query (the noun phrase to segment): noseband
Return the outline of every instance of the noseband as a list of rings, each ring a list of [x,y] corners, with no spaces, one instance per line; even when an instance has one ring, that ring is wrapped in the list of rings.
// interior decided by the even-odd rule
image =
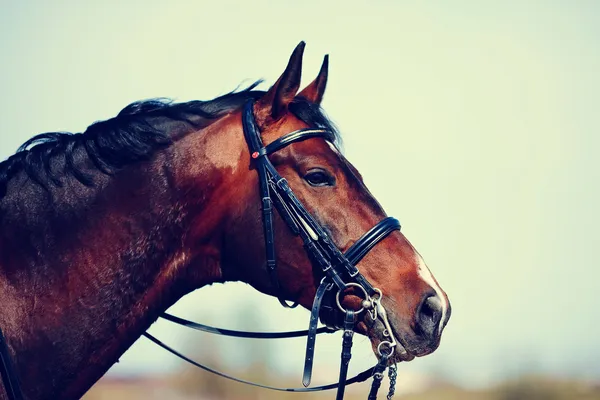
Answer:
[[[305,388],[278,388],[254,383],[235,378],[200,364],[173,349],[147,332],[143,335],[176,356],[198,367],[223,377],[262,388],[292,392],[311,392],[338,388],[336,400],[342,400],[347,385],[374,377],[368,400],[375,400],[388,362],[395,352],[406,352],[394,336],[384,307],[381,302],[383,294],[381,290],[372,286],[356,266],[369,251],[392,232],[400,229],[400,221],[391,217],[385,218],[368,231],[344,252],[337,247],[324,229],[306,209],[290,188],[287,181],[277,171],[269,159],[269,155],[291,144],[313,138],[321,138],[333,144],[335,136],[330,130],[319,128],[301,129],[285,135],[267,145],[263,145],[253,112],[254,100],[249,100],[244,107],[242,117],[244,135],[259,178],[266,257],[266,268],[281,305],[294,308],[299,303],[289,304],[282,293],[277,272],[275,242],[273,222],[275,208],[294,235],[301,237],[305,250],[321,278],[312,306],[308,330],[291,332],[267,333],[232,331],[199,324],[164,313],[161,318],[198,330],[229,336],[265,339],[307,336],[305,363],[302,382]],[[347,379],[354,329],[358,315],[365,311],[373,322],[382,322],[387,340],[381,342],[377,349],[379,360],[377,364],[352,378]],[[316,339],[318,333],[331,333],[343,329],[342,348],[339,381],[329,385],[310,387]],[[0,330],[0,370],[10,400],[23,398]],[[359,310],[344,309],[343,298],[349,290],[363,299]],[[389,399],[393,394],[395,379],[395,364],[389,369],[390,383]],[[324,328],[318,328],[319,317],[328,325]]]

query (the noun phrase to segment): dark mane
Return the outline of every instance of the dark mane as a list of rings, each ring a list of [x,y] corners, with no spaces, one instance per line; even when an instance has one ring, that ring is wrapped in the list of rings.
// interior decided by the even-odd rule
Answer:
[[[106,174],[111,174],[129,164],[147,159],[157,150],[172,144],[165,121],[178,122],[197,129],[205,127],[225,114],[239,108],[250,98],[256,99],[263,95],[264,91],[254,90],[262,81],[258,81],[244,89],[228,93],[212,100],[175,103],[168,99],[153,99],[135,102],[125,107],[116,117],[90,125],[84,133],[52,132],[39,134],[33,137],[20,146],[16,153],[0,164],[0,199],[6,194],[8,181],[18,173],[24,171],[30,179],[47,189],[50,185],[61,186],[60,177],[69,173],[86,186],[93,185],[93,178],[76,167],[74,155],[75,150],[83,149],[98,170]],[[339,142],[339,136],[335,127],[322,111],[320,107],[298,97],[290,106],[290,111],[307,124],[333,130]],[[64,155],[64,170],[56,171],[51,168],[51,158],[59,155]]]

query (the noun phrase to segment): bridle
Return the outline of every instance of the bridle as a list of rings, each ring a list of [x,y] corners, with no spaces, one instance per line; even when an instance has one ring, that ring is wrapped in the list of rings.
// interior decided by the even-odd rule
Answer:
[[[400,229],[400,221],[391,217],[385,218],[368,231],[344,252],[337,247],[324,229],[307,210],[291,189],[286,179],[281,176],[269,159],[269,155],[291,144],[313,138],[321,138],[333,144],[335,137],[331,130],[320,128],[305,128],[287,134],[264,146],[253,113],[254,100],[250,99],[244,106],[242,116],[243,131],[255,169],[258,173],[266,256],[266,269],[280,302],[284,307],[295,308],[299,303],[289,304],[282,294],[277,271],[274,229],[274,208],[286,223],[292,233],[302,239],[304,249],[322,278],[316,292],[311,311],[308,330],[303,331],[268,333],[225,330],[191,322],[168,314],[162,314],[164,319],[196,330],[228,336],[267,339],[307,336],[305,363],[302,382],[305,388],[279,388],[254,383],[232,377],[198,363],[169,347],[148,333],[143,334],[149,339],[173,354],[202,369],[239,382],[273,390],[293,392],[310,392],[337,388],[336,400],[342,400],[346,385],[367,380],[371,375],[374,379],[368,399],[375,400],[389,361],[395,352],[406,352],[394,336],[388,320],[386,311],[381,302],[383,294],[381,290],[374,287],[360,272],[356,266],[369,251],[391,233]],[[372,321],[381,321],[384,326],[384,334],[388,340],[382,341],[378,346],[379,361],[376,365],[350,379],[347,379],[354,329],[358,314],[366,312]],[[334,332],[343,328],[342,348],[339,379],[337,383],[322,386],[310,387],[316,339],[317,334]],[[354,289],[363,299],[359,310],[344,309],[341,299],[348,289]],[[390,391],[388,398],[393,395],[395,380],[395,364],[390,369]],[[319,317],[328,325],[323,328],[318,328]]]
[[[336,136],[330,130],[321,128],[306,128],[289,133],[264,146],[253,113],[254,99],[244,104],[242,119],[244,135],[259,179],[267,271],[281,304],[286,307],[295,308],[299,303],[289,304],[282,294],[277,272],[274,230],[274,209],[276,209],[293,234],[301,238],[306,252],[322,278],[316,292],[311,311],[308,330],[302,331],[269,333],[234,331],[210,327],[164,313],[161,317],[172,322],[198,330],[228,336],[265,339],[307,336],[307,341],[303,379],[304,388],[279,388],[258,384],[235,378],[198,363],[175,350],[147,332],[143,335],[164,349],[197,367],[235,381],[273,390],[293,392],[308,392],[337,389],[337,400],[344,398],[345,386],[374,377],[368,399],[375,400],[388,363],[395,352],[406,352],[395,338],[387,317],[387,313],[381,302],[383,294],[381,290],[374,287],[360,272],[356,266],[369,251],[391,233],[401,228],[398,219],[388,217],[379,222],[344,252],[336,246],[324,229],[306,209],[290,188],[287,181],[277,171],[269,159],[269,155],[291,144],[313,138],[320,138],[333,143]],[[355,322],[359,313],[367,313],[372,322],[380,321],[384,327],[384,336],[388,337],[378,345],[378,364],[347,380]],[[343,335],[339,379],[337,383],[322,386],[310,387],[316,339],[318,333],[331,333],[343,329]],[[10,400],[21,400],[22,396],[4,339],[0,330],[0,372]],[[341,300],[349,288],[362,297],[361,308],[357,310],[345,309]],[[396,370],[393,364],[389,369],[390,383],[389,399],[393,395]],[[319,317],[328,325],[318,329]]]

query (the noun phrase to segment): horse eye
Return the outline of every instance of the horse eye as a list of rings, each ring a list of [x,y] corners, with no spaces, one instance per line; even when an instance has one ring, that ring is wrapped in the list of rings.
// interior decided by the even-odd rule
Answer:
[[[333,186],[335,183],[335,178],[326,172],[322,170],[314,170],[309,172],[305,175],[304,179],[312,186],[318,187],[323,186]]]

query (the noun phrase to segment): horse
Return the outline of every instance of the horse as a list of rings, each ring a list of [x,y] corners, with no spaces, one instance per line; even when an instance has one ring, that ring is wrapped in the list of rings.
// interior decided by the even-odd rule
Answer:
[[[52,132],[40,134],[25,142],[18,151],[0,164],[0,327],[6,347],[3,362],[12,366],[25,399],[79,399],[160,316],[181,297],[206,285],[235,281],[247,283],[264,294],[278,297],[286,306],[290,300],[310,310],[321,281],[343,277],[346,282],[355,281],[351,273],[329,268],[305,249],[320,225],[314,242],[322,246],[324,236],[339,255],[353,247],[365,232],[388,217],[365,185],[360,174],[339,150],[340,134],[321,108],[328,76],[328,55],[315,79],[300,91],[304,41],[294,50],[282,75],[267,91],[256,89],[257,83],[207,101],[174,102],[160,98],[131,103],[111,119],[94,123],[81,133]],[[381,359],[381,344],[395,338],[401,351],[394,352],[386,362],[409,361],[436,351],[451,312],[449,300],[419,254],[395,224],[356,258],[358,276],[376,288],[366,296],[358,283],[344,285],[335,297],[340,310],[357,310],[350,322],[344,321],[347,330],[369,337],[376,356]],[[266,209],[259,159],[268,159],[271,173],[279,175],[307,211],[303,218],[289,212],[272,216],[270,233],[265,227]],[[243,118],[247,111],[264,146],[249,150]],[[370,301],[380,302],[378,310],[386,313],[385,324],[379,322]],[[3,376],[0,399],[9,399],[7,377]],[[278,147],[276,152],[265,151],[271,144]],[[290,218],[295,219],[296,232],[290,228]],[[291,141],[289,132],[301,132]],[[370,306],[370,312],[357,312]]]

